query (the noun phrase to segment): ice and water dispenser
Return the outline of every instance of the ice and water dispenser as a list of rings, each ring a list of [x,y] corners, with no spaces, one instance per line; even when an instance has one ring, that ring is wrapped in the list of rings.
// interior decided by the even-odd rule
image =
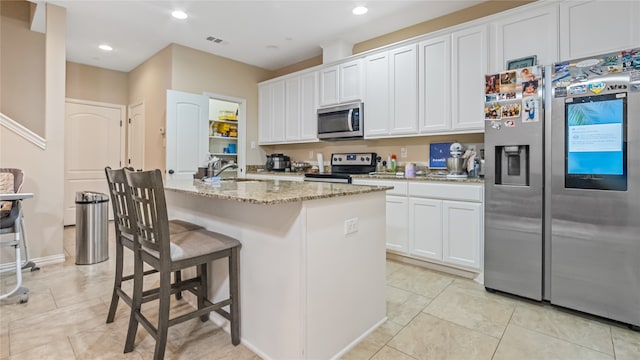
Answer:
[[[529,186],[529,174],[530,170],[529,161],[529,145],[504,145],[495,147],[495,185],[502,185]]]

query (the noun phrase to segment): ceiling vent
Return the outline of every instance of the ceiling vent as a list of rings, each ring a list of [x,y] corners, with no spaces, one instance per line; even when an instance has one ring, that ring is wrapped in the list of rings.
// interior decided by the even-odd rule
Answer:
[[[206,39],[206,40],[211,41],[218,44],[223,42],[223,39],[217,38],[212,36],[208,36]]]

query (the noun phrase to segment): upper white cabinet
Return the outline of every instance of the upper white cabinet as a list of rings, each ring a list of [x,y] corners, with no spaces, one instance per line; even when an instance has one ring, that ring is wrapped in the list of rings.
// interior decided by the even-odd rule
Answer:
[[[491,61],[490,66],[490,74],[505,70],[507,61],[535,55],[537,56],[537,63],[543,65],[559,61],[558,16],[558,5],[554,3],[537,8],[527,9],[527,11],[517,10],[513,12],[508,16],[503,16],[498,20],[492,22],[493,44],[491,48],[495,49],[490,54]]]
[[[419,132],[424,133],[447,131],[451,129],[451,35],[445,35],[424,41],[419,43]]]
[[[560,38],[560,60],[567,60],[605,53],[640,46],[640,1],[565,1],[560,4],[559,34]]]
[[[259,144],[277,143],[284,141],[285,137],[285,81],[282,80],[259,86]]]
[[[332,66],[319,70],[320,82],[320,95],[319,106],[325,106],[334,105],[340,103],[358,100],[362,99],[362,60],[359,59]]]
[[[484,77],[488,71],[488,45],[487,24],[458,31],[452,33],[452,130],[475,130],[484,131],[484,117],[483,113],[484,101]]]
[[[389,117],[390,113],[389,102],[389,59],[388,52],[383,52],[368,56],[364,59],[365,77],[365,91],[364,95],[365,105],[365,123],[364,121],[365,135],[368,137],[384,136],[389,133]]]
[[[417,132],[418,104],[417,69],[417,44],[402,47],[389,52],[390,90],[390,134],[394,135],[413,134]]]
[[[365,119],[364,123],[365,137],[370,138],[413,134],[417,133],[418,104],[417,69],[417,43],[365,57]]]
[[[316,115],[317,105],[317,72],[311,72],[277,81],[259,85],[259,144],[292,143],[317,141],[317,119]]]

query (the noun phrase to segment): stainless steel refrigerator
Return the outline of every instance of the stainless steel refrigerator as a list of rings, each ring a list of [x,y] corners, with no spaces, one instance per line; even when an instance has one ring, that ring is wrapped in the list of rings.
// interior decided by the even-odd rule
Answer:
[[[640,326],[640,48],[554,64],[544,68],[535,67],[491,75],[486,77],[485,134],[485,285],[489,290],[497,290],[537,300],[548,300],[553,304],[620,321],[636,327]],[[511,79],[514,74],[516,94],[502,95],[503,80]],[[504,110],[515,109],[520,102],[519,114]],[[507,92],[514,87],[507,83]]]

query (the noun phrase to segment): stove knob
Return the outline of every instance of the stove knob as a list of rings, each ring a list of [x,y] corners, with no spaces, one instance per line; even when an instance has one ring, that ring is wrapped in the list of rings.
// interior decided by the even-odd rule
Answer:
[[[360,160],[363,161],[365,160],[364,157],[361,157]]]

